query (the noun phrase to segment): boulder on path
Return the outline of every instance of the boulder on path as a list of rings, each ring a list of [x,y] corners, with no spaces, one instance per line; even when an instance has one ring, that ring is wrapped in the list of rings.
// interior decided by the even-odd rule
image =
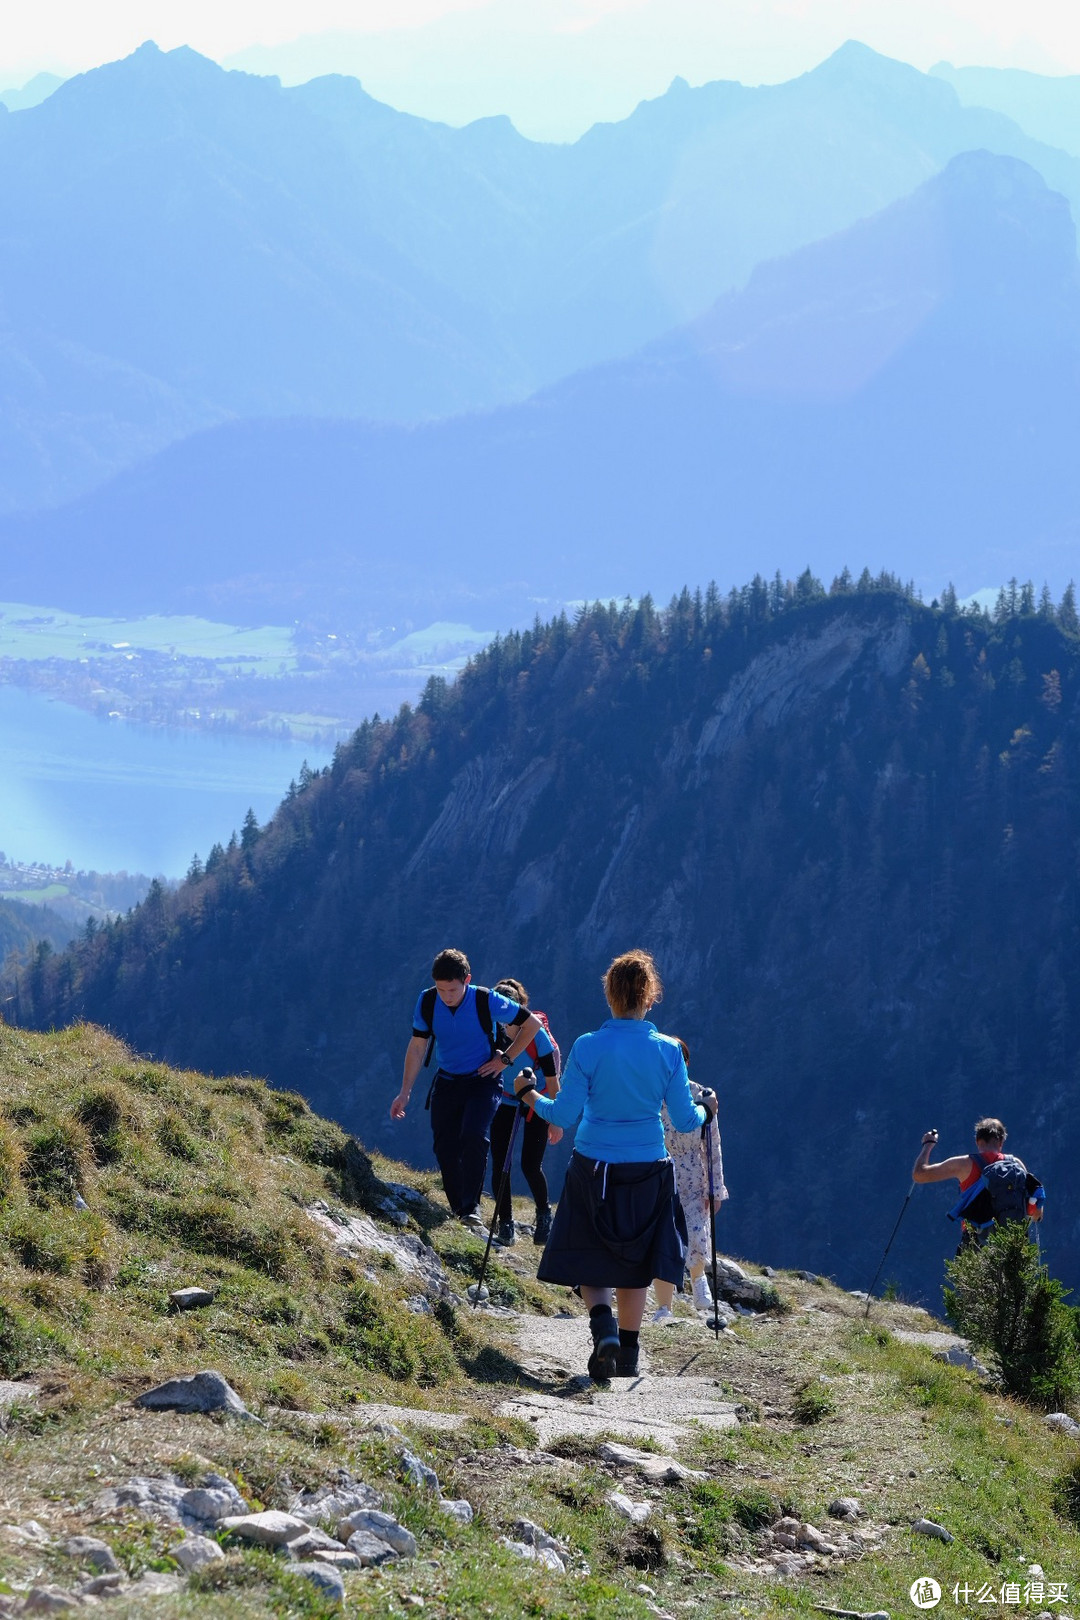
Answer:
[[[151,1410],[174,1410],[182,1412],[199,1413],[229,1412],[242,1417],[251,1416],[240,1397],[219,1372],[206,1370],[187,1377],[172,1379],[145,1392],[136,1399],[135,1406]]]
[[[219,1521],[219,1526],[230,1533],[259,1545],[270,1547],[282,1547],[302,1536],[310,1533],[310,1526],[302,1519],[277,1510],[266,1510],[256,1513],[226,1517]]]
[[[643,1477],[653,1483],[672,1484],[688,1480],[701,1481],[709,1477],[703,1471],[690,1469],[672,1457],[644,1451],[615,1442],[605,1442],[599,1447],[598,1455],[601,1460],[618,1466],[635,1468]]]

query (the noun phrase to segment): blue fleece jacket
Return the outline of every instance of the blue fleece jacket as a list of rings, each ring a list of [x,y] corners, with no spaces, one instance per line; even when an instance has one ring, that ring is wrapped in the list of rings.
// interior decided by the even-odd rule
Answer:
[[[536,1097],[532,1105],[537,1113],[554,1125],[569,1127],[581,1119],[574,1148],[583,1155],[610,1163],[650,1162],[667,1157],[660,1108],[665,1101],[674,1128],[687,1133],[705,1124],[705,1110],[693,1102],[681,1047],[673,1038],[660,1034],[650,1021],[611,1018],[596,1031],[577,1038],[564,1067],[559,1095],[552,1099]]]

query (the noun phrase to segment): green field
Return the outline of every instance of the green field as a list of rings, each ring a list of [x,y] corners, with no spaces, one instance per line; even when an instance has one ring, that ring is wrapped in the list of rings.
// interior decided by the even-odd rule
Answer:
[[[294,652],[292,629],[282,626],[240,628],[191,616],[154,615],[135,619],[85,617],[54,608],[0,601],[0,658],[39,660],[54,658],[78,659],[131,651],[174,652],[180,656],[236,660],[248,665],[272,661],[293,666]]]

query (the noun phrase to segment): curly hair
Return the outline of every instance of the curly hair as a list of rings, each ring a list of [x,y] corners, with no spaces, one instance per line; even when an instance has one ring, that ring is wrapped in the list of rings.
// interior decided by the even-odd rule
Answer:
[[[622,954],[613,960],[603,978],[604,993],[612,1013],[617,1018],[629,1018],[638,1016],[662,999],[663,985],[655,963],[650,953],[640,948]]]

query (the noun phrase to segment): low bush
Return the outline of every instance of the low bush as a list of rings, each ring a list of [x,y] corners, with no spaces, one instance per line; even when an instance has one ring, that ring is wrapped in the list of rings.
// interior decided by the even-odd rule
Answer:
[[[20,1175],[24,1161],[24,1152],[19,1135],[8,1121],[0,1118],[0,1207],[11,1201],[17,1192],[20,1184]]]
[[[830,1391],[819,1378],[811,1378],[804,1383],[796,1393],[793,1405],[793,1415],[798,1422],[805,1425],[815,1424],[832,1415],[836,1409],[836,1403]]]
[[[125,1147],[138,1131],[139,1122],[129,1097],[118,1085],[102,1084],[87,1090],[78,1101],[75,1111],[76,1116],[86,1129],[95,1162],[100,1165],[114,1164],[122,1157]]]
[[[1063,1286],[1049,1274],[1023,1223],[1015,1222],[992,1231],[983,1245],[964,1248],[947,1266],[946,1311],[951,1322],[978,1347],[988,1353],[1007,1393],[1044,1409],[1066,1406],[1080,1391],[1080,1349],[1078,1345],[1076,1313],[1065,1302]]]
[[[367,1282],[356,1282],[345,1289],[340,1340],[345,1353],[360,1366],[382,1374],[396,1381],[413,1381],[422,1386],[442,1384],[453,1378],[457,1370],[454,1356],[436,1322],[430,1318],[414,1315],[379,1292]]]
[[[25,1140],[25,1155],[22,1173],[32,1198],[39,1204],[57,1200],[70,1203],[75,1192],[85,1192],[92,1156],[90,1140],[86,1129],[80,1121],[72,1118],[64,1118],[35,1125],[28,1130]]]
[[[41,1359],[42,1345],[39,1337],[25,1320],[9,1306],[0,1301],[0,1377],[15,1379],[29,1371]]]

